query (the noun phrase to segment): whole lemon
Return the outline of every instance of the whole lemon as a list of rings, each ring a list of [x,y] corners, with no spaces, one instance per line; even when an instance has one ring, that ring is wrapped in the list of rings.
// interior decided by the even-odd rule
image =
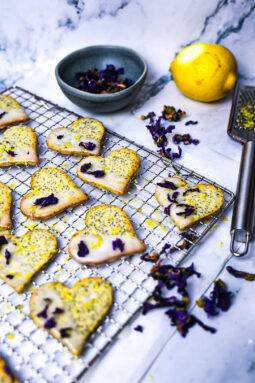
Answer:
[[[177,55],[170,65],[170,70],[177,86],[184,95],[195,100],[206,102],[216,101],[224,97],[235,85],[237,78],[237,64],[234,55],[225,47],[221,45],[202,42],[194,43],[182,49]]]

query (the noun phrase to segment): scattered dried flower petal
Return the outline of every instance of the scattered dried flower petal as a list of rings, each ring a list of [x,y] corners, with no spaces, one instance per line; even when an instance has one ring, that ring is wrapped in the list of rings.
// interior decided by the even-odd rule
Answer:
[[[122,253],[124,250],[125,245],[124,243],[121,239],[117,238],[116,240],[112,241],[112,244],[113,250],[119,249]]]
[[[56,197],[55,197],[53,193],[49,195],[49,196],[36,199],[34,203],[34,205],[41,206],[41,208],[46,207],[48,206],[57,204],[59,201],[60,200]]]
[[[231,266],[227,266],[226,268],[229,273],[236,278],[245,279],[243,280],[250,281],[255,281],[255,274],[253,273],[242,271],[237,270],[235,269]]]
[[[129,87],[134,83],[130,78],[125,78],[119,77],[125,74],[124,68],[116,68],[113,64],[108,64],[105,69],[98,71],[97,68],[86,70],[88,71],[80,72],[76,73],[75,77],[77,84],[77,88],[84,91],[91,93],[103,94],[106,93],[113,93],[118,92]]]
[[[134,330],[138,332],[142,333],[144,329],[143,326],[139,325],[138,324],[135,328],[134,326]]]
[[[87,246],[84,242],[85,241],[80,241],[78,245],[78,250],[77,254],[79,257],[83,257],[89,254],[89,250]]]

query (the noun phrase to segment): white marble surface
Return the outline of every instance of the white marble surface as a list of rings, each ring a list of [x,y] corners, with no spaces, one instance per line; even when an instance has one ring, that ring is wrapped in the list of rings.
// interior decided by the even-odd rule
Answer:
[[[225,186],[235,191],[241,147],[227,136],[226,131],[231,99],[208,105],[189,100],[179,93],[168,72],[169,63],[180,47],[192,41],[201,40],[221,43],[230,48],[238,60],[240,81],[255,85],[255,61],[254,48],[255,26],[255,0],[249,0],[83,0],[23,0],[0,0],[1,17],[0,30],[0,83],[2,87],[17,83],[61,105],[85,115],[90,113],[80,109],[67,100],[58,88],[54,76],[54,68],[59,59],[73,50],[87,45],[109,43],[130,46],[142,54],[148,63],[149,73],[145,86],[132,109],[100,117],[108,127],[155,150],[150,136],[139,116],[151,110],[160,111],[164,104],[175,105],[187,111],[191,118],[199,121],[198,125],[184,128],[182,123],[177,124],[183,132],[189,129],[192,135],[201,140],[200,146],[187,148],[181,162]],[[200,317],[219,329],[216,335],[210,335],[197,326],[193,328],[186,339],[182,339],[170,325],[168,319],[160,312],[154,312],[145,316],[139,315],[134,322],[119,335],[118,339],[105,356],[95,364],[84,380],[90,383],[104,382],[129,383],[137,382],[182,383],[204,382],[209,383],[249,383],[255,380],[254,284],[237,280],[223,272],[221,276],[236,293],[235,301],[229,312],[209,321],[199,308],[194,309]],[[187,263],[194,262],[202,277],[199,282],[194,279],[191,286],[193,302],[208,288],[229,255],[229,221],[220,224],[188,259]],[[231,261],[236,267],[255,270],[254,251],[254,245],[246,259]],[[140,334],[132,329],[138,324],[144,325],[144,333]]]

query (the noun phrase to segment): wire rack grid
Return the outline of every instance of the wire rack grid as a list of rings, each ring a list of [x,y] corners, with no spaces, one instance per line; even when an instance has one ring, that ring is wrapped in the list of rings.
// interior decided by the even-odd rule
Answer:
[[[69,257],[66,250],[68,241],[73,234],[84,227],[84,215],[87,209],[96,204],[108,203],[120,206],[130,217],[140,238],[146,242],[148,251],[160,251],[166,241],[176,248],[176,253],[164,255],[172,264],[179,264],[204,237],[230,205],[234,198],[233,193],[220,186],[224,192],[225,200],[222,211],[204,222],[200,222],[188,233],[195,234],[188,249],[183,249],[178,246],[183,239],[180,233],[159,208],[154,196],[156,183],[169,174],[173,175],[177,172],[192,185],[201,182],[215,184],[215,183],[186,168],[161,157],[157,154],[107,129],[103,146],[103,155],[114,149],[125,147],[133,148],[140,155],[142,162],[141,169],[125,196],[119,197],[83,183],[75,174],[79,157],[61,155],[47,148],[45,138],[51,129],[60,125],[67,126],[80,116],[56,105],[19,87],[8,88],[4,93],[16,98],[26,110],[31,119],[28,123],[37,133],[40,159],[40,167],[47,165],[59,167],[65,170],[89,196],[89,201],[58,216],[43,222],[30,220],[24,217],[18,208],[20,199],[29,189],[31,176],[37,169],[33,167],[11,167],[7,169],[0,169],[0,180],[12,188],[13,192],[14,208],[13,213],[14,231],[18,236],[35,227],[46,227],[56,234],[59,240],[59,252],[55,260],[39,273],[25,293],[18,294],[4,283],[0,281],[0,351],[23,382],[36,383],[55,382],[68,383],[76,381],[88,370],[97,357],[102,355],[118,334],[142,306],[143,302],[150,296],[155,284],[149,274],[151,264],[141,260],[140,256],[125,257],[113,263],[95,267],[81,266]],[[37,328],[30,318],[28,305],[31,288],[56,279],[71,287],[77,280],[89,276],[100,276],[107,279],[114,287],[114,304],[112,310],[103,323],[94,333],[85,347],[83,354],[78,358],[72,356],[67,349],[45,331]]]

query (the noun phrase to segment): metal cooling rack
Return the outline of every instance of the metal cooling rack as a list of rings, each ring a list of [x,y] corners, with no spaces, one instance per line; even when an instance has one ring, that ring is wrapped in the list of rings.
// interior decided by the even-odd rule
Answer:
[[[161,157],[155,153],[107,129],[103,147],[103,154],[121,147],[133,148],[140,155],[142,162],[141,170],[126,195],[119,197],[83,183],[76,175],[77,164],[81,158],[70,156],[63,156],[47,148],[45,138],[51,129],[60,125],[67,126],[80,116],[56,105],[19,87],[13,87],[3,92],[18,100],[32,119],[27,123],[36,130],[39,142],[40,166],[50,165],[62,168],[70,174],[78,185],[90,196],[89,201],[43,223],[39,221],[32,221],[24,217],[18,208],[20,198],[30,189],[30,177],[37,169],[33,167],[11,167],[7,169],[0,169],[0,180],[13,189],[14,209],[13,216],[14,232],[19,235],[34,227],[47,227],[59,237],[59,253],[53,262],[40,272],[28,290],[23,294],[18,294],[4,283],[0,281],[0,354],[4,356],[22,381],[32,383],[70,383],[78,380],[113,341],[115,337],[141,307],[143,303],[150,295],[154,287],[154,281],[148,275],[151,265],[141,260],[140,256],[126,257],[115,262],[98,267],[90,267],[82,266],[67,256],[66,247],[69,239],[75,231],[84,228],[84,212],[95,204],[109,203],[117,205],[124,209],[131,219],[140,238],[146,242],[149,251],[160,250],[166,241],[178,249],[175,253],[166,255],[167,259],[174,264],[180,263],[204,237],[230,205],[234,198],[233,193],[220,186],[224,192],[225,202],[222,211],[205,222],[199,222],[190,232],[197,236],[188,250],[181,250],[178,245],[182,239],[179,232],[165,215],[161,211],[154,196],[155,186],[163,177],[177,172],[192,185],[200,182],[216,184],[195,172]],[[115,302],[110,314],[91,337],[81,357],[74,357],[56,340],[45,331],[38,328],[30,319],[28,305],[31,288],[52,280],[57,280],[71,286],[77,280],[89,276],[100,276],[107,279],[114,286]]]

